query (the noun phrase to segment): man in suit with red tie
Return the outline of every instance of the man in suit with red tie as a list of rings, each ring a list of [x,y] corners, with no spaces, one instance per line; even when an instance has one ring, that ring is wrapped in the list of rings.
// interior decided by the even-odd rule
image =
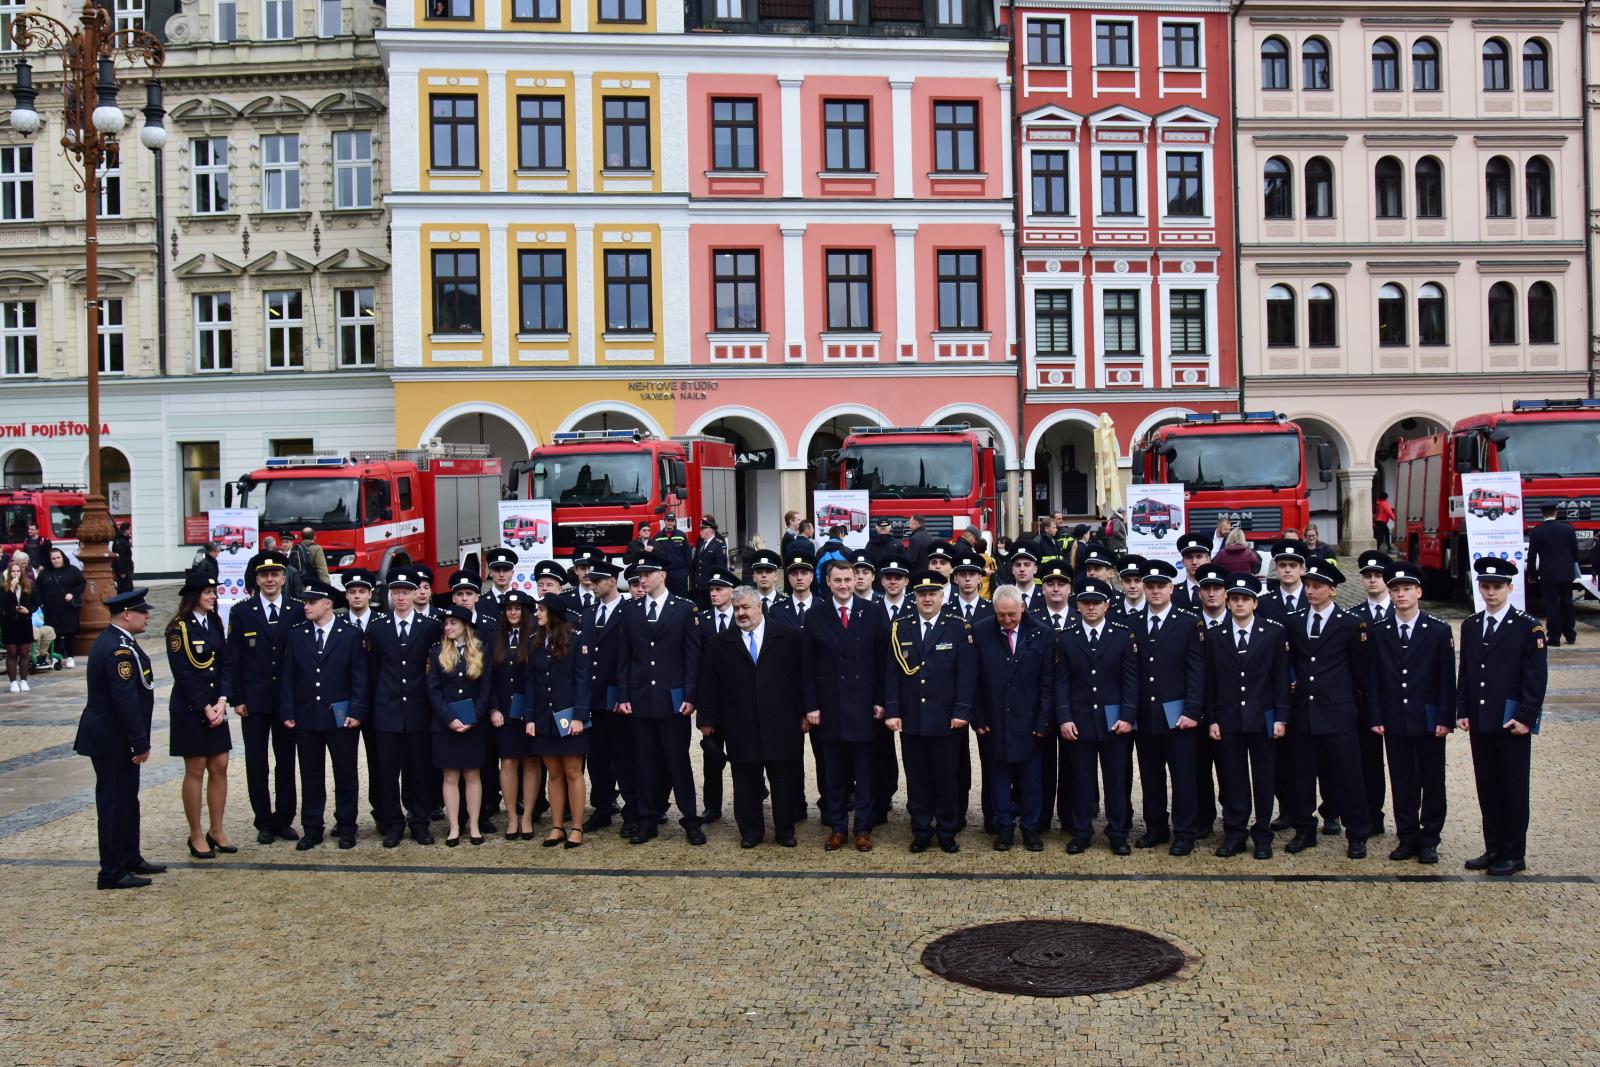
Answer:
[[[995,591],[992,614],[973,625],[973,638],[980,672],[972,724],[987,751],[984,783],[996,831],[993,849],[1004,852],[1012,848],[1019,815],[1013,796],[1020,799],[1020,828],[1025,847],[1030,851],[1042,851],[1041,738],[1054,737],[1055,694],[1058,683],[1053,629],[1026,610],[1026,600],[1017,586],[1003,585]]]

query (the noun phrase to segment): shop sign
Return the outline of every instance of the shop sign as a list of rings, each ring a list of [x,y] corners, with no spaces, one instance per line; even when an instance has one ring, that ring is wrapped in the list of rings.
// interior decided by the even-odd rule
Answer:
[[[90,431],[89,423],[69,420],[61,420],[53,423],[30,423],[26,422],[0,423],[0,439],[86,437]],[[109,436],[111,431],[108,423],[102,423],[100,435]]]

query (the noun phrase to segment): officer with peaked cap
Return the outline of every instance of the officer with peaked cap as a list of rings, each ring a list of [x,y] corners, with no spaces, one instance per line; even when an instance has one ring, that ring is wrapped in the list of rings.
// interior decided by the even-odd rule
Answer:
[[[717,635],[735,628],[732,604],[732,592],[738,583],[726,566],[705,572],[698,580],[709,606],[699,613],[702,649]],[[722,817],[723,779],[728,762],[722,736],[714,732],[700,737],[702,756],[702,822],[717,822]],[[706,672],[702,656],[702,675]]]
[[[1135,742],[1142,787],[1146,832],[1135,844],[1148,849],[1171,841],[1170,854],[1180,856],[1191,853],[1197,832],[1195,814],[1195,758],[1204,698],[1204,628],[1197,614],[1172,605],[1176,568],[1164,560],[1146,560],[1142,574],[1146,610],[1131,621],[1138,648],[1140,673]],[[1168,779],[1171,783],[1171,824],[1168,832]]]
[[[270,844],[276,839],[299,840],[292,826],[296,811],[296,750],[293,736],[278,717],[279,678],[284,644],[291,628],[305,617],[301,602],[284,593],[287,561],[280,552],[266,551],[253,557],[248,567],[257,593],[233,605],[228,619],[228,661],[233,676],[229,690],[234,710],[242,719],[248,795],[253,812],[258,844]],[[272,763],[269,783],[269,746]]]
[[[1389,617],[1393,612],[1389,588],[1386,581],[1387,572],[1393,562],[1389,556],[1381,551],[1369,550],[1358,557],[1359,574],[1367,597],[1356,610],[1370,626],[1375,626]]]
[[[775,551],[768,549],[756,550],[751,558],[749,569],[750,582],[757,591],[764,614],[770,614],[775,607],[788,599],[782,590],[780,577],[784,559]]]
[[[1173,604],[1177,607],[1196,612],[1200,610],[1198,569],[1211,561],[1211,540],[1209,536],[1196,533],[1180,535],[1177,544],[1184,567],[1184,572],[1174,590]]]

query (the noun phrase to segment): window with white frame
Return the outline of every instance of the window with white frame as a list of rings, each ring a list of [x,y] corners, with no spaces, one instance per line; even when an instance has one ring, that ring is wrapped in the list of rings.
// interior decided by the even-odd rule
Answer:
[[[744,21],[746,17],[746,10],[744,0],[716,0],[715,7],[715,19],[722,21]]]
[[[38,323],[37,304],[32,301],[7,301],[0,305],[0,346],[4,346],[4,376],[26,376],[38,374]]]
[[[265,292],[265,325],[268,370],[300,369],[304,367],[304,332],[302,294],[298,289]]]
[[[827,0],[826,9],[826,21],[838,23],[850,23],[856,21],[856,0]]]
[[[1073,331],[1073,292],[1069,289],[1039,289],[1034,294],[1034,320],[1035,354],[1044,357],[1070,357],[1074,354]]]
[[[342,131],[334,134],[335,208],[340,209],[363,209],[373,207],[373,176],[372,135],[370,131]]]
[[[369,287],[336,290],[337,357],[341,368],[376,366],[377,328],[375,289]]]
[[[1170,22],[1162,24],[1162,67],[1176,69],[1197,69],[1202,66],[1201,53],[1201,25],[1196,22]]]
[[[935,7],[935,25],[947,27],[961,26],[965,23],[964,6],[964,0],[936,0]]]
[[[200,293],[194,295],[195,345],[197,370],[204,372],[231,370],[233,345],[232,306],[231,293]]]
[[[1202,218],[1208,214],[1204,174],[1204,157],[1202,153],[1185,151],[1165,153],[1166,215],[1173,217]]]
[[[1137,192],[1137,171],[1138,153],[1130,151],[1107,151],[1100,154],[1100,214],[1104,216],[1134,217],[1140,214]]]
[[[224,214],[229,208],[228,141],[223,137],[195,138],[191,143],[191,169],[193,188],[193,210],[195,214]]]
[[[298,134],[263,135],[261,145],[264,183],[263,210],[270,212],[298,211],[300,207],[300,169]]]
[[[213,39],[218,43],[228,43],[237,39],[238,35],[237,0],[215,0],[212,19]]]
[[[122,216],[122,198],[120,166],[113,163],[100,168],[98,183],[99,195],[97,212],[100,218],[114,218]]]
[[[1206,308],[1206,294],[1202,289],[1172,290],[1168,295],[1169,307],[1169,353],[1180,356],[1203,356],[1208,354]]]
[[[33,219],[35,199],[34,190],[33,148],[29,145],[10,145],[0,147],[0,221],[24,221]]]
[[[1135,357],[1141,355],[1140,330],[1140,293],[1136,290],[1107,290],[1102,295],[1102,334],[1104,355],[1116,357]]]
[[[145,26],[145,0],[115,0],[114,8],[115,16],[115,29],[119,31],[126,30],[143,30]]]
[[[125,356],[124,306],[122,299],[100,299],[98,331],[99,341],[99,371],[103,374],[120,374],[126,371]]]
[[[342,28],[342,0],[318,0],[318,33],[321,37],[330,38],[339,36]]]
[[[290,40],[294,38],[294,0],[263,0],[263,37],[267,40]]]
[[[1106,20],[1095,23],[1096,67],[1134,67],[1134,25],[1132,21]]]
[[[26,0],[0,0],[0,51],[15,51],[16,47],[12,39],[12,30],[13,20],[25,10],[27,5]]]
[[[1056,18],[1034,18],[1026,21],[1026,61],[1029,66],[1041,66],[1058,67],[1066,65],[1065,31],[1067,20]]]
[[[1055,215],[1062,216],[1071,215],[1070,153],[1066,151],[1050,150],[1035,150],[1030,153],[1031,161],[1031,190],[1030,213],[1037,216]]]

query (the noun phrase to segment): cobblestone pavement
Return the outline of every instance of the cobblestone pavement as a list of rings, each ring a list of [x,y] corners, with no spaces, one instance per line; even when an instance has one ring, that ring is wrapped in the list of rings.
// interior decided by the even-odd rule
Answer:
[[[242,852],[208,863],[187,861],[175,761],[165,755],[164,690],[143,798],[145,854],[173,869],[141,892],[96,893],[91,775],[69,748],[82,695],[81,671],[49,675],[27,697],[0,696],[0,1046],[11,1063],[447,1064],[1039,1063],[1249,1063],[1592,1064],[1600,1061],[1600,867],[1593,855],[1600,794],[1600,609],[1581,611],[1583,645],[1552,652],[1551,705],[1536,751],[1529,874],[1507,884],[1463,872],[1460,861],[1480,851],[1467,745],[1451,741],[1451,811],[1438,868],[1387,862],[1393,838],[1375,838],[1371,860],[1352,862],[1334,845],[1270,861],[1141,853],[1121,860],[1102,848],[1070,858],[1057,831],[1045,853],[992,853],[982,832],[966,832],[960,855],[910,855],[902,807],[869,855],[823,852],[816,822],[803,826],[799,850],[740,850],[729,819],[709,827],[707,847],[693,850],[675,832],[637,848],[603,832],[575,851],[491,838],[483,847],[381,849],[366,825],[354,851],[255,846],[238,764],[227,822]],[[1070,917],[1132,925],[1174,940],[1191,960],[1174,978],[1123,993],[1056,1001],[986,993],[934,979],[917,961],[926,942],[960,925],[1026,917]]]

